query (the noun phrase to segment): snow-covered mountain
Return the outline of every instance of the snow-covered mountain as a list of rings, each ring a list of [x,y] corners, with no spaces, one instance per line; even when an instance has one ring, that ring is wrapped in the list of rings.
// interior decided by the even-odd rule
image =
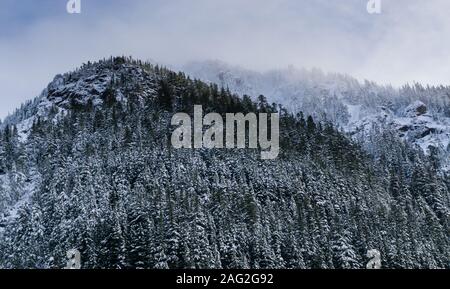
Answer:
[[[227,78],[257,99],[257,83],[281,98],[291,91],[291,101],[316,117],[290,114],[280,110],[280,156],[277,160],[263,161],[255,149],[174,149],[170,143],[172,114],[182,111],[192,115],[194,104],[202,104],[206,110],[225,113],[232,111],[268,112],[277,110],[262,98],[253,102],[219,87],[189,78],[183,73],[124,57],[113,57],[84,65],[78,70],[56,76],[39,97],[25,104],[0,125],[0,268],[63,268],[66,264],[67,251],[76,248],[82,256],[82,268],[206,268],[364,268],[367,251],[375,248],[382,253],[384,268],[449,268],[448,222],[450,182],[448,175],[436,169],[435,164],[419,150],[404,145],[397,133],[403,133],[402,139],[424,138],[439,133],[441,120],[434,115],[447,113],[439,101],[429,102],[426,97],[416,97],[417,89],[410,91],[411,99],[390,98],[395,90],[368,83],[362,85],[348,77],[290,69],[283,72],[273,72],[268,76],[241,71],[247,77],[247,86],[227,74]],[[369,154],[354,140],[337,128],[335,124],[354,132],[354,138],[367,136],[374,148],[373,156]],[[385,133],[391,126],[395,137],[374,135],[377,128]],[[423,102],[412,102],[415,97]]]
[[[22,145],[27,145],[33,127],[43,122],[49,122],[57,126],[62,119],[75,110],[85,107],[99,108],[107,102],[117,101],[126,106],[128,97],[131,97],[129,91],[139,92],[137,96],[141,102],[143,98],[152,98],[155,94],[155,78],[141,66],[124,62],[119,57],[113,66],[104,62],[93,64],[89,62],[73,72],[56,75],[38,97],[24,104],[13,114],[7,117],[0,125],[1,130],[11,127],[15,128],[17,135],[17,140]],[[37,169],[33,166],[27,169],[27,175],[13,167],[8,177],[4,169],[3,159],[0,159],[0,232],[4,223],[17,217],[18,210],[29,202],[40,181],[41,177]],[[8,198],[2,196],[1,192],[8,192]],[[0,157],[2,152],[0,149]]]
[[[261,73],[234,66],[218,61],[206,61],[204,62],[192,62],[185,66],[184,70],[193,77],[218,84],[238,94],[256,97],[261,94],[265,95],[269,101],[283,104],[287,109],[293,112],[303,111],[320,119],[327,119],[338,125],[344,130],[357,138],[362,140],[367,139],[367,135],[376,133],[375,127],[382,126],[384,130],[391,130],[400,138],[411,144],[421,148],[426,154],[430,154],[430,150],[435,150],[442,162],[442,167],[446,170],[450,169],[450,87],[423,87],[417,84],[413,86],[408,85],[398,89],[391,86],[383,86],[367,81],[363,83],[347,75],[329,73],[325,73],[317,69],[310,70],[291,68],[274,70]]]
[[[115,101],[119,101],[125,105],[128,99],[124,95],[129,90],[138,86],[140,93],[138,97],[141,99],[154,95],[155,80],[150,74],[141,67],[127,63],[118,63],[113,66],[109,66],[103,63],[97,63],[94,65],[87,63],[77,70],[63,75],[57,74],[54,78],[42,92],[40,96],[35,99],[24,104],[17,112],[12,115],[7,117],[1,126],[4,127],[9,124],[14,124],[17,128],[20,139],[22,142],[26,141],[33,125],[39,119],[43,121],[50,119],[55,122],[60,118],[65,116],[69,110],[88,105],[95,107],[101,106],[108,101],[113,101],[109,98],[113,96]],[[120,89],[111,90],[120,82]]]
[[[450,137],[450,118],[446,117],[437,117],[430,113],[426,105],[420,101],[416,101],[404,109],[403,113],[397,114],[391,110],[385,107],[381,107],[379,113],[371,114],[362,118],[358,117],[353,117],[354,121],[350,121],[346,127],[349,132],[360,137],[373,133],[373,129],[374,125],[379,124],[385,129],[389,129],[396,133],[399,138],[404,140],[409,143],[419,146],[426,154],[431,154],[432,149],[438,151],[443,162],[443,168],[446,170],[450,169],[448,160],[450,149],[449,145]],[[357,115],[361,112],[357,110]]]

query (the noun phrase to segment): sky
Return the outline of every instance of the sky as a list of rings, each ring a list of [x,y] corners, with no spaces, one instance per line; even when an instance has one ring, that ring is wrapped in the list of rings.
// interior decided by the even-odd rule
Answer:
[[[367,10],[367,0],[81,0],[81,14],[69,14],[66,10],[67,0],[0,0],[0,118],[4,118],[22,103],[39,95],[56,74],[73,70],[84,62],[96,60],[113,55],[126,55],[145,60],[149,60],[173,67],[180,67],[187,62],[215,59],[259,71],[286,67],[290,65],[301,68],[320,68],[325,71],[347,73],[361,80],[365,79],[396,86],[414,82],[450,85],[450,16],[450,0],[381,0],[381,14],[369,14]]]

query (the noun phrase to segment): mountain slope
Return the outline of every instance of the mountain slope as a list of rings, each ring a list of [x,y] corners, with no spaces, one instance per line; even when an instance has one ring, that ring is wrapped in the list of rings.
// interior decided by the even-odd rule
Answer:
[[[58,76],[37,99],[25,105],[4,122],[0,137],[0,268],[61,268],[65,266],[67,250],[76,248],[81,252],[84,268],[361,268],[365,267],[367,249],[378,249],[382,254],[383,267],[391,268],[445,268],[449,266],[448,214],[450,181],[438,172],[429,158],[388,136],[380,140],[385,147],[379,146],[379,158],[375,159],[330,123],[285,110],[268,104],[262,96],[257,102],[233,94],[217,85],[190,79],[183,74],[130,59],[118,57],[84,65],[77,71]],[[176,150],[170,145],[171,115],[181,111],[192,114],[193,104],[202,104],[206,112],[279,112],[281,153],[278,160],[260,161],[258,150],[187,149]],[[18,213],[10,214],[12,207]]]
[[[292,112],[302,111],[306,114],[310,114],[319,119],[328,119],[366,145],[371,146],[363,140],[368,138],[368,134],[378,134],[373,128],[381,125],[383,131],[390,130],[401,140],[422,149],[426,154],[436,153],[441,162],[440,167],[447,172],[450,168],[450,87],[424,87],[420,85],[408,86],[398,89],[388,86],[381,86],[367,81],[362,83],[346,75],[336,74],[326,74],[318,70],[299,70],[292,67],[260,73],[233,66],[218,61],[192,62],[185,66],[184,70],[194,77],[221,85],[241,95],[245,94],[255,96],[262,94],[266,96],[270,102],[274,102],[282,104]],[[426,113],[419,115],[406,113],[407,109],[414,109],[418,102],[423,104]]]

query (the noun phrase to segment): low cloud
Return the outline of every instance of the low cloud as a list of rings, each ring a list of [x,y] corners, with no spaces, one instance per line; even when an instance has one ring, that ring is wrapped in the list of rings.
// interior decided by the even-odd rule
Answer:
[[[21,7],[7,5],[9,17],[4,17],[11,25],[10,30],[0,30],[0,102],[0,118],[4,116],[26,100],[38,95],[55,74],[73,69],[84,62],[114,55],[129,55],[146,60],[151,59],[177,67],[191,60],[217,59],[257,70],[285,67],[291,64],[300,67],[318,67],[328,71],[348,73],[360,79],[366,78],[377,82],[398,85],[414,81],[435,84],[450,84],[450,58],[446,56],[450,50],[450,41],[446,37],[450,32],[450,20],[447,14],[450,9],[450,2],[443,0],[382,0],[382,14],[372,16],[366,12],[366,0],[214,0],[130,1],[118,0],[105,2],[101,1],[82,0],[83,7],[81,15],[70,15],[65,12],[65,1],[43,0],[41,5],[29,0],[29,5],[35,5],[34,9],[27,7],[26,11],[31,17],[23,17]]]

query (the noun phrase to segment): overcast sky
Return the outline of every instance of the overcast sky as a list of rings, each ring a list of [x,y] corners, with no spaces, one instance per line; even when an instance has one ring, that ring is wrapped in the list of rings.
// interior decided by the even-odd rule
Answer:
[[[381,0],[382,14],[368,14],[366,7],[368,0],[107,0],[82,0],[82,13],[78,15],[66,13],[66,0],[0,0],[0,118],[11,112],[24,101],[38,95],[55,74],[70,71],[84,62],[114,55],[130,55],[144,60],[148,59],[175,66],[194,60],[217,59],[252,69],[261,70],[286,67],[291,64],[297,67],[317,67],[327,71],[348,73],[358,78],[397,85],[415,81],[433,84],[450,84],[450,0]]]

